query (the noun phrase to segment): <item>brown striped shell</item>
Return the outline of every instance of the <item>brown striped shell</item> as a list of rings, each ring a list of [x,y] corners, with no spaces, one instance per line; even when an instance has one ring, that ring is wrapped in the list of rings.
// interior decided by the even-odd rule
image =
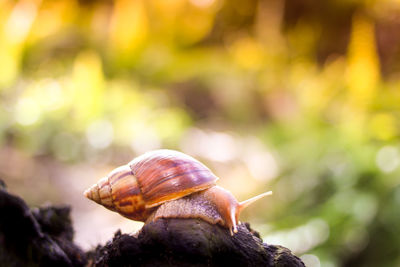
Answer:
[[[205,166],[201,163],[193,158],[180,152],[169,150],[156,150],[144,154],[136,158],[129,163],[114,170],[108,175],[84,192],[85,196],[111,210],[131,219],[145,222],[153,210],[153,208],[165,202],[181,198],[190,194],[204,190],[213,186],[218,178]]]

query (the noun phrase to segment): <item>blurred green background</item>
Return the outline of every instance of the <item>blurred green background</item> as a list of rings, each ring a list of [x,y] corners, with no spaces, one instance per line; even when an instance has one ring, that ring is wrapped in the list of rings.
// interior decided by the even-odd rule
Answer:
[[[109,239],[119,226],[129,232],[140,228],[141,224],[129,221],[83,198],[82,191],[114,168],[151,149],[168,148],[180,150],[197,158],[208,166],[221,178],[219,184],[228,189],[240,200],[271,189],[275,195],[256,204],[243,213],[242,218],[260,232],[265,242],[287,246],[310,266],[400,266],[400,0],[297,0],[251,1],[230,0],[121,0],[117,1],[69,0],[1,0],[0,7],[0,178],[4,179],[10,191],[23,196],[32,207],[51,203],[72,205],[77,242],[87,249]]]

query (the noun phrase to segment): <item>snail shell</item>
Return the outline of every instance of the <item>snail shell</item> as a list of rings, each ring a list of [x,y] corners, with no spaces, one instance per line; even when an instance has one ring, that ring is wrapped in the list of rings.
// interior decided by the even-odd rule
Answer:
[[[129,163],[114,170],[107,176],[102,179],[96,184],[84,192],[85,196],[111,210],[131,219],[141,221],[146,221],[153,208],[160,205],[165,202],[177,199],[202,190],[212,187],[218,179],[208,168],[198,161],[191,157],[183,153],[170,150],[156,150],[144,154],[136,158]]]
[[[163,218],[199,218],[214,224],[219,224],[229,229],[232,235],[237,232],[238,219],[241,211],[255,201],[273,193],[270,191],[239,203],[231,193],[215,184],[218,179],[206,166],[188,155],[172,150],[155,150],[136,158],[129,163],[114,170],[108,175],[83,193],[86,197],[121,215],[134,220],[148,222]]]

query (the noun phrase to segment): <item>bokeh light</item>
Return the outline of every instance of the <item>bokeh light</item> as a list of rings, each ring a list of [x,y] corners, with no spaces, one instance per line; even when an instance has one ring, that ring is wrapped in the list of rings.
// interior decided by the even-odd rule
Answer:
[[[6,182],[10,191],[20,195],[33,207],[49,203],[71,205],[76,234],[75,239],[85,250],[107,241],[119,227],[125,232],[135,232],[143,224],[129,221],[85,199],[82,191],[116,167],[149,150],[161,148],[177,149],[197,158],[208,166],[220,177],[218,184],[230,190],[240,200],[271,189],[275,194],[243,212],[241,220],[250,222],[267,243],[283,245],[295,252],[309,266],[397,266],[400,262],[400,178],[400,32],[400,2],[392,0],[378,1],[300,1],[140,0],[93,1],[89,0],[6,0],[0,3],[0,178]]]

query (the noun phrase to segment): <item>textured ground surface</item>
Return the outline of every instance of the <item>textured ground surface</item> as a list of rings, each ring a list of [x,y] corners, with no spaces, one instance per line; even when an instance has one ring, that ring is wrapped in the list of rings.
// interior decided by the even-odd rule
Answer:
[[[119,233],[115,235],[113,240],[103,247],[98,247],[93,253],[92,257],[97,260],[93,264],[101,266],[119,266],[134,263],[143,266],[177,266],[304,266],[304,264],[287,249],[279,246],[270,246],[261,242],[257,233],[253,234],[247,225],[241,225],[237,234],[233,238],[227,229],[215,225],[211,225],[201,220],[191,219],[161,219],[143,227],[136,237]]]
[[[0,260],[1,266],[92,266],[305,266],[300,260],[284,247],[268,245],[262,242],[257,233],[251,230],[249,225],[241,225],[237,234],[233,238],[227,229],[196,219],[161,219],[146,225],[142,229],[136,236],[126,235],[119,232],[104,246],[100,245],[92,251],[86,253],[73,243],[73,230],[70,218],[70,210],[68,206],[60,207],[50,206],[31,210],[21,198],[6,191],[4,183],[0,179],[0,243]]]

